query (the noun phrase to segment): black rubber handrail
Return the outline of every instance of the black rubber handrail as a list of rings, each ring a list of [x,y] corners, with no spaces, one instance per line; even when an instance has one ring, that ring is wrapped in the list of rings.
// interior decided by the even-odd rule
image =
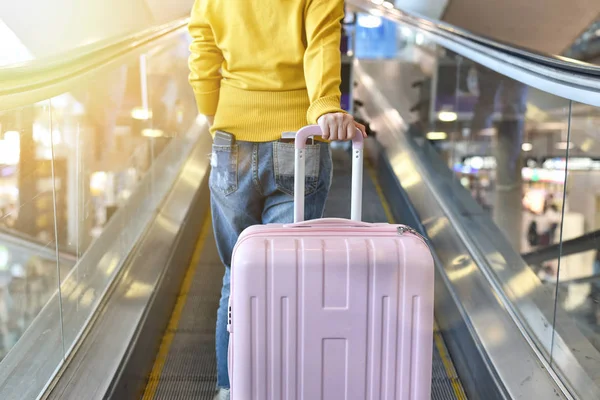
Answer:
[[[348,0],[348,2],[365,10],[377,9],[380,12],[387,18],[400,23],[408,23],[421,29],[446,36],[459,37],[478,44],[485,46],[491,49],[515,56],[539,64],[543,65],[566,72],[579,74],[591,77],[596,77],[600,76],[600,66],[558,55],[554,55],[533,50],[474,33],[445,22],[439,21],[411,12],[378,6],[367,0]]]
[[[571,279],[570,280],[558,281],[558,284],[562,286],[567,286],[573,284],[580,284],[589,283],[597,281],[600,281],[600,274],[594,274],[592,275],[586,276],[581,278]]]
[[[443,22],[438,22],[438,28],[452,34],[486,46],[490,48],[523,58],[528,60],[567,72],[588,75],[595,77],[600,76],[600,66],[574,59],[558,55],[554,55],[537,51],[499,40],[490,38],[483,35],[477,35],[468,31]]]
[[[550,260],[556,259],[560,256],[566,256],[592,250],[600,250],[600,230],[597,230],[572,239],[562,242],[562,251],[561,248],[561,244],[559,243],[530,252],[522,255],[522,258],[530,265],[537,265]]]

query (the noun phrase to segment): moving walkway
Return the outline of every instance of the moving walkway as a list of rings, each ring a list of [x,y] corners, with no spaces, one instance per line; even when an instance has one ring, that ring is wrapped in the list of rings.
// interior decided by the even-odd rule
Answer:
[[[187,80],[185,20],[179,20],[141,33],[77,50],[48,64],[42,75],[35,65],[0,70],[0,120],[18,125],[22,139],[37,143],[54,168],[50,188],[56,206],[65,195],[77,217],[64,226],[54,222],[54,240],[64,228],[85,249],[62,271],[59,266],[66,259],[59,251],[50,257],[58,274],[55,291],[0,365],[0,399],[211,398],[215,387],[213,332],[221,269],[210,227],[208,184],[210,141],[205,120],[197,116]],[[520,200],[506,163],[498,163],[491,170],[510,181],[497,186],[490,209],[465,189],[459,174],[468,174],[455,162],[458,153],[502,157],[525,143],[468,131],[476,103],[486,86],[473,85],[474,70],[492,70],[505,87],[516,83],[529,87],[528,109],[542,111],[547,104],[563,106],[562,124],[568,126],[577,103],[600,107],[597,67],[512,47],[382,5],[360,0],[349,2],[365,15],[392,20],[415,38],[394,60],[360,60],[355,66],[357,115],[369,123],[375,135],[366,141],[367,165],[363,216],[370,221],[396,221],[413,226],[429,239],[436,263],[436,284],[433,395],[435,399],[600,398],[598,360],[592,332],[583,332],[555,299],[556,286],[544,285],[515,248],[514,215],[500,211],[520,209]],[[329,216],[346,216],[347,154],[341,149],[335,151],[335,179],[327,209]],[[502,111],[493,108],[492,119],[500,131],[511,132]],[[49,133],[50,140],[33,141],[33,129]],[[68,165],[79,174],[59,176],[60,165]],[[577,132],[566,128],[567,142],[578,142]],[[539,114],[528,112],[527,121],[540,121]],[[101,234],[88,241],[92,229]]]

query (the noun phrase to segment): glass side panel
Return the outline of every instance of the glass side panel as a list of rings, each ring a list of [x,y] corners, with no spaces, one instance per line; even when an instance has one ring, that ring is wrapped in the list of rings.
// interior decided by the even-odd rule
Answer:
[[[588,375],[588,379],[582,382],[574,379],[572,374],[568,376],[570,385],[577,394],[584,398],[598,397],[598,391],[592,391],[600,380],[600,298],[599,294],[600,280],[593,275],[600,274],[600,242],[597,233],[600,228],[600,145],[600,109],[573,102],[571,112],[571,117],[567,135],[563,136],[559,144],[568,149],[568,157],[564,159],[556,158],[551,160],[553,164],[567,169],[566,184],[563,207],[559,211],[557,241],[562,245],[542,261],[543,267],[552,271],[546,278],[547,285],[554,284],[558,277],[558,288],[555,301],[557,309],[565,312],[557,315],[554,322],[556,331],[552,351],[553,367],[560,372],[567,366],[574,370],[580,370]],[[565,345],[572,350],[574,354],[585,354],[574,363],[565,352]]]
[[[187,81],[188,35],[180,34],[163,40],[149,51],[124,59],[121,64],[106,70],[95,79],[89,80],[67,93],[52,100],[57,125],[63,137],[56,137],[53,143],[55,170],[60,172],[60,165],[66,165],[64,179],[68,183],[57,188],[57,198],[66,200],[64,204],[57,203],[57,215],[62,210],[66,220],[58,225],[59,243],[79,254],[80,263],[70,274],[61,277],[65,340],[66,349],[70,349],[113,278],[146,228],[150,217],[172,184],[187,153],[181,149],[187,132],[196,125],[196,109],[194,97]]]
[[[74,263],[67,258],[58,264],[55,234],[55,221],[53,209],[54,188],[52,176],[51,159],[44,158],[38,151],[40,142],[47,140],[53,128],[50,119],[50,106],[48,100],[23,108],[0,112],[0,247],[0,359],[0,390],[19,398],[19,394],[25,387],[45,385],[56,367],[63,359],[62,324],[57,293],[60,272],[65,274]],[[25,341],[35,348],[43,340],[51,350],[40,354],[48,368],[40,367],[35,373],[19,376],[20,387],[6,387],[5,380],[13,371],[12,367],[18,371],[26,361],[19,351],[11,351],[19,341]],[[42,331],[32,328],[32,322],[45,320],[46,330]]]
[[[596,229],[596,205],[595,160],[600,158],[596,146],[600,116],[598,110],[539,90],[495,72],[470,59],[427,42],[425,37],[410,27],[398,25],[397,51],[395,60],[360,60],[360,67],[371,76],[377,76],[378,88],[406,123],[408,134],[428,152],[435,148],[433,168],[461,185],[465,190],[450,190],[446,201],[462,204],[462,217],[487,223],[482,239],[497,251],[489,251],[483,255],[521,323],[542,356],[555,369],[569,391],[582,398],[599,398],[600,371],[596,317],[596,300],[592,282],[563,284],[563,281],[589,276],[594,271],[596,247],[581,254],[563,257],[559,263],[560,243]],[[539,253],[552,254],[542,260],[530,256]],[[524,257],[502,256],[516,253]],[[535,260],[526,264],[523,259]],[[567,158],[571,164],[567,171]]]
[[[584,214],[572,212],[571,202],[583,207],[583,196],[577,196],[567,179],[573,174],[565,169],[567,159],[580,166],[583,161],[572,157],[583,155],[571,137],[571,101],[541,91],[499,74],[466,58],[447,52],[438,61],[433,92],[428,140],[433,141],[459,181],[481,208],[495,223],[504,240],[490,235],[490,241],[496,241],[500,249],[505,242],[521,255],[553,248],[555,259],[529,264],[529,272],[514,274],[510,272],[513,262],[504,259],[505,267],[497,267],[498,253],[487,256],[508,297],[533,336],[540,352],[558,371],[571,391],[586,398],[599,394],[595,379],[600,370],[593,354],[600,355],[591,344],[590,337],[585,337],[564,311],[581,305],[586,294],[583,289],[574,294],[575,286],[570,284],[571,295],[563,300],[563,290],[556,292],[558,277],[577,276],[584,268],[574,267],[581,264],[571,256],[557,262],[562,226],[564,239],[583,234]],[[531,313],[531,304],[538,307],[537,312]],[[572,349],[566,353],[559,350],[566,347]],[[589,176],[590,171],[577,172]],[[587,384],[576,385],[575,381]]]
[[[179,32],[159,40],[141,52],[123,57],[76,82],[63,93],[23,109],[0,112],[0,358],[13,348],[0,365],[0,398],[36,399],[74,347],[114,279],[121,270],[138,240],[142,237],[194,146],[205,121],[197,117],[195,99],[187,81],[188,34]],[[148,290],[148,283],[131,281],[131,300],[141,290]],[[18,396],[11,391],[15,386],[20,390]],[[26,356],[34,348],[36,357]],[[21,377],[17,385],[14,381],[15,376]]]
[[[188,81],[189,70],[188,63],[190,38],[186,35],[182,35],[166,41],[164,45],[150,53],[142,60],[145,64],[148,102],[149,106],[152,110],[152,117],[148,122],[148,127],[142,130],[142,135],[149,150],[149,155],[152,159],[164,158],[168,166],[177,166],[181,156],[178,152],[178,146],[183,145],[189,140],[190,128],[195,126],[196,120],[203,122],[198,115],[195,98]],[[155,186],[153,190],[158,193],[166,189]],[[165,181],[163,183],[171,184]]]
[[[503,235],[502,242],[519,252],[546,247],[556,242],[564,187],[564,170],[559,167],[552,170],[543,168],[544,162],[549,157],[566,157],[566,150],[558,145],[566,135],[569,101],[542,92],[490,70],[460,55],[440,49],[434,66],[424,79],[429,84],[426,120],[422,122],[423,129],[415,129],[415,135],[421,135],[436,148],[441,158],[452,171],[454,178],[477,203],[478,209],[466,208],[465,212],[474,216],[489,216],[499,229],[489,235]],[[547,274],[556,276],[557,270],[533,266],[528,273],[516,275],[509,272],[511,261],[503,260],[509,269],[498,270],[498,275],[509,298],[514,301],[517,309],[525,310],[530,302],[539,303],[535,287],[541,287],[539,275]],[[553,331],[532,327],[543,355],[549,360]],[[553,292],[548,290],[541,305],[547,324],[551,325],[554,313]],[[461,193],[454,192],[453,202],[465,203]],[[540,121],[548,123],[546,130],[535,124]],[[494,265],[492,258],[499,256],[489,254],[490,265]],[[532,317],[524,313],[522,317],[526,321]],[[499,241],[496,237],[489,237],[492,243]]]

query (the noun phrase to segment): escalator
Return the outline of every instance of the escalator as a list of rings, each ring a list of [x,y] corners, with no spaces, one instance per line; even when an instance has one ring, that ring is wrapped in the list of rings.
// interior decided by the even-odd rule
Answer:
[[[39,196],[46,195],[48,246],[38,246],[0,232],[0,399],[209,399],[215,394],[215,319],[223,268],[216,251],[209,209],[209,153],[212,152],[206,117],[199,116],[187,81],[187,19],[181,19],[124,37],[99,42],[53,58],[0,71],[0,154],[8,153],[6,132],[20,133],[20,172],[45,166],[39,191],[19,192],[19,203],[38,206]],[[512,46],[394,8],[390,1],[347,0],[359,12],[357,37],[377,49],[379,35],[401,36],[393,59],[362,59],[354,65],[356,114],[375,134],[365,141],[364,220],[397,222],[415,227],[429,242],[436,263],[432,399],[600,399],[600,312],[596,285],[600,278],[589,262],[588,253],[598,248],[597,234],[582,223],[586,218],[565,212],[562,225],[580,221],[581,226],[559,229],[554,243],[546,248],[523,250],[519,242],[525,238],[520,226],[523,206],[538,207],[535,196],[521,198],[520,188],[537,189],[546,183],[564,212],[571,194],[593,192],[594,181],[574,180],[571,164],[580,170],[586,165],[597,166],[600,142],[594,129],[600,120],[600,68]],[[334,149],[334,177],[326,217],[348,217],[350,158],[343,148]],[[77,257],[53,248],[56,237],[76,238]],[[557,265],[555,280],[539,279],[536,264]],[[483,125],[474,127],[478,111],[487,111]],[[571,201],[572,210],[595,201]],[[565,240],[587,232],[586,242]],[[365,29],[371,29],[369,38],[361,37]]]
[[[183,282],[177,301],[152,369],[143,397],[144,400],[165,399],[187,399],[212,400],[215,393],[216,375],[214,331],[216,322],[216,309],[220,295],[220,288],[223,269],[218,256],[210,222],[205,221],[196,249]],[[457,375],[440,332],[436,327],[434,334],[433,355],[432,400],[466,399],[463,387]],[[350,212],[350,203],[351,161],[350,154],[343,150],[334,150],[333,155],[334,171],[332,185],[325,212],[325,217],[347,217]],[[367,166],[364,176],[363,211],[363,220],[367,222],[393,221],[389,205],[383,195],[372,167]]]

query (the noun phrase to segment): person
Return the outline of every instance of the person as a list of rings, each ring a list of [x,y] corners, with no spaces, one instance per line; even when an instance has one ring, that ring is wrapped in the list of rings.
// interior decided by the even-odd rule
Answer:
[[[232,143],[224,145],[213,144],[209,182],[213,228],[219,254],[225,268],[216,325],[217,399],[228,399],[230,385],[227,368],[228,335],[227,324],[232,250],[240,233],[250,225],[293,222],[294,144],[281,138],[284,132],[296,131],[307,124],[319,124],[325,141],[348,140],[353,139],[357,127],[366,137],[365,128],[340,108],[341,60],[341,21],[344,16],[344,0],[246,0],[195,0],[188,29],[192,37],[189,80],[194,91],[199,113],[207,117],[213,137],[218,133],[233,135]],[[331,182],[332,168],[331,152],[327,142],[317,141],[307,146],[305,187],[306,202],[305,217],[309,219],[322,217]]]
[[[530,209],[529,210],[530,217],[523,219],[527,226],[527,230],[526,234],[528,247],[527,251],[531,251],[553,245],[555,243],[558,229],[559,229],[562,217],[553,201],[552,197],[548,197],[544,202],[543,209],[537,213]],[[558,278],[558,260],[549,260],[540,265],[535,267],[539,278],[544,281],[555,282]]]

